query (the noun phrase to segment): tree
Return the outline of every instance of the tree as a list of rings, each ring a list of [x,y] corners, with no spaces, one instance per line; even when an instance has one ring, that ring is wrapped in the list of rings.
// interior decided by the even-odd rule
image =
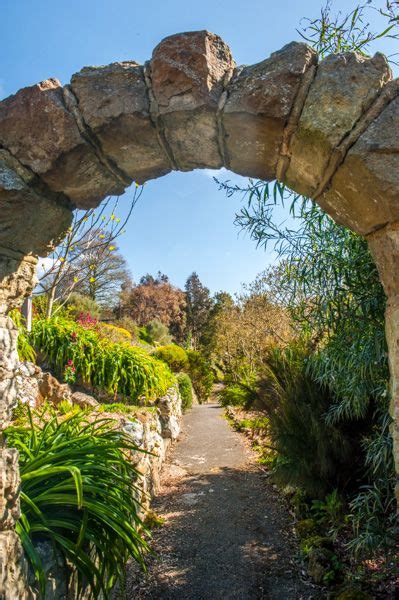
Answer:
[[[201,351],[210,359],[215,352],[217,340],[218,322],[221,314],[234,306],[234,301],[231,295],[224,291],[218,291],[212,298],[212,305],[209,312],[206,324],[203,329],[200,342],[201,342]]]
[[[204,332],[212,305],[209,289],[202,284],[196,272],[193,272],[187,279],[185,284],[186,300],[186,312],[187,318],[186,329],[192,345],[195,350],[198,347],[201,336]]]
[[[156,277],[148,273],[141,277],[139,283],[142,285],[157,285],[163,283],[168,283],[169,281],[169,277],[165,274],[164,274],[160,271],[159,270],[156,276]]]
[[[220,184],[229,195],[240,190],[249,201],[237,215],[236,223],[248,231],[258,246],[265,246],[272,240],[282,260],[279,276],[280,295],[303,334],[312,338],[314,351],[307,359],[307,375],[331,394],[331,400],[322,413],[327,424],[348,426],[352,420],[366,419],[368,427],[362,446],[363,474],[368,485],[352,502],[353,519],[357,530],[357,539],[352,542],[356,549],[376,549],[387,536],[393,512],[394,472],[389,431],[388,400],[388,369],[384,325],[384,294],[365,240],[335,223],[309,199],[300,197],[280,182],[270,183],[250,180],[248,186],[244,189],[224,183]],[[378,11],[387,21],[382,32],[371,31],[367,13],[376,9],[371,2],[359,5],[348,13],[333,15],[329,3],[322,9],[320,18],[304,20],[305,26],[300,33],[304,39],[314,47],[322,58],[334,52],[354,51],[366,55],[372,42],[387,36],[398,39],[398,3],[387,1],[386,8]],[[289,229],[274,221],[275,206],[290,206],[291,215],[297,220],[297,227]]]
[[[244,288],[242,293],[236,296],[235,302],[228,294],[219,295],[218,302],[213,310],[212,358],[232,380],[238,380],[244,376],[258,377],[269,351],[277,346],[285,346],[292,338],[291,321],[287,310],[273,302],[269,296],[267,290],[259,290],[257,281]]]
[[[142,278],[140,284],[134,285],[129,289],[125,289],[121,295],[120,305],[118,311],[120,316],[127,315],[135,321],[139,326],[143,326],[156,319],[167,326],[172,334],[178,341],[182,340],[185,324],[185,311],[186,301],[184,292],[171,284],[165,275],[159,274],[155,279],[152,275],[147,275]]]
[[[122,266],[121,260],[110,257],[116,251],[115,240],[125,232],[124,228],[132,213],[134,207],[141,195],[143,189],[136,186],[126,218],[122,221],[116,215],[118,199],[112,200],[108,198],[97,210],[77,211],[72,224],[63,240],[42,266],[43,270],[36,291],[36,295],[43,294],[47,295],[47,318],[52,315],[54,303],[57,299],[64,303],[73,291],[82,291],[82,287],[90,290],[92,294],[96,294],[96,285],[90,285],[95,283],[95,277],[92,271],[97,270],[103,282],[107,272],[106,263],[114,274],[118,269],[117,265],[119,261],[119,271]],[[103,285],[99,286],[104,289]]]
[[[62,297],[67,294],[72,286],[73,290],[89,297],[100,304],[110,306],[115,305],[118,300],[118,295],[121,289],[130,279],[130,275],[125,258],[117,251],[117,247],[112,245],[108,246],[101,245],[91,248],[90,239],[91,235],[98,237],[98,231],[93,231],[88,233],[83,242],[87,249],[81,253],[74,264],[74,268],[69,270],[64,279],[59,286],[59,295]],[[73,287],[71,278],[76,278],[75,272],[80,276]]]

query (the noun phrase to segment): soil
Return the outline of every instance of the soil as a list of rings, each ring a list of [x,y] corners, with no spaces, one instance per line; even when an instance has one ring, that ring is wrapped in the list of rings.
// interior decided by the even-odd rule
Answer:
[[[296,559],[298,551],[291,524],[292,518],[285,503],[275,488],[268,482],[264,472],[256,462],[256,457],[246,444],[244,437],[232,430],[224,417],[223,410],[216,404],[197,405],[184,417],[182,434],[163,471],[161,492],[153,503],[153,510],[166,521],[154,531],[152,545],[157,555],[149,561],[148,575],[139,575],[133,565],[128,569],[126,595],[127,599],[148,598],[197,600],[206,599],[275,599],[294,600],[324,598],[323,594],[309,582],[303,579]]]

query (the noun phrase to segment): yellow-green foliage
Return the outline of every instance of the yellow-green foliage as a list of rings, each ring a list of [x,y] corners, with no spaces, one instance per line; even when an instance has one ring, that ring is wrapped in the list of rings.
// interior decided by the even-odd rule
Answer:
[[[191,380],[188,374],[184,373],[178,373],[177,378],[178,386],[182,401],[182,407],[184,411],[192,407],[193,397],[193,392]]]
[[[295,526],[296,531],[298,535],[301,539],[306,538],[310,536],[315,534],[317,529],[315,521],[310,518],[306,518],[308,519],[303,519],[297,522]]]
[[[161,360],[167,364],[173,372],[178,372],[186,370],[188,366],[188,359],[187,352],[181,347],[175,344],[167,344],[158,348],[153,354],[157,359]]]
[[[142,398],[147,401],[151,401],[165,394],[167,390],[176,380],[166,364],[149,355],[144,351],[127,343],[115,343],[101,337],[94,331],[83,327],[71,320],[56,317],[49,320],[38,320],[34,322],[32,337],[33,343],[36,349],[46,354],[47,359],[58,373],[62,374],[69,360],[76,370],[76,375],[84,382],[102,388],[113,394],[120,394],[134,402]]]
[[[9,315],[17,327],[18,329],[18,335],[17,348],[19,359],[22,361],[29,361],[34,363],[36,360],[36,355],[35,351],[30,342],[29,335],[24,325],[21,313],[18,309],[13,309],[15,310],[10,311]]]
[[[131,342],[132,338],[132,334],[130,332],[123,328],[109,323],[99,322],[96,327],[96,330],[100,336],[105,338],[110,341],[118,343],[121,342]]]

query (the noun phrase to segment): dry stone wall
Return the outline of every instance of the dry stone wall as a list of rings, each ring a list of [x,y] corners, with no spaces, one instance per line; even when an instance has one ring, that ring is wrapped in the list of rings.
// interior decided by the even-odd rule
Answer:
[[[388,296],[387,333],[390,356],[392,400],[391,409],[395,459],[399,464],[399,283],[392,273],[396,270],[398,251],[396,230],[399,219],[399,81],[393,79],[385,57],[380,54],[368,59],[355,53],[337,54],[319,62],[313,50],[303,43],[291,43],[256,65],[236,67],[228,47],[219,37],[205,30],[174,35],[162,40],[145,66],[129,61],[98,67],[87,67],[72,77],[71,84],[63,86],[54,78],[23,89],[0,103],[0,318],[33,288],[36,256],[47,254],[69,225],[73,209],[97,206],[106,195],[122,193],[133,181],[141,183],[174,170],[227,167],[243,175],[287,182],[297,192],[311,196],[338,222],[367,237]],[[10,369],[0,371],[0,412],[6,423],[15,395]],[[2,357],[6,364],[13,351],[6,319],[0,325],[3,346]]]

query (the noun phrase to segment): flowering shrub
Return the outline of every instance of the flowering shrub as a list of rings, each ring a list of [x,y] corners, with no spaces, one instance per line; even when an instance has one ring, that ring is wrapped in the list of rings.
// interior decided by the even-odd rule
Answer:
[[[64,381],[67,383],[74,383],[76,380],[76,368],[73,363],[72,359],[68,359],[67,363],[66,363],[63,375]]]
[[[85,313],[81,312],[76,319],[76,322],[83,327],[89,328],[94,328],[97,324],[98,322],[96,318],[94,317],[89,313]]]
[[[59,373],[63,373],[68,361],[72,361],[69,366],[76,368],[76,377],[86,383],[103,389],[113,394],[120,394],[134,402],[139,399],[143,399],[149,402],[165,394],[167,390],[175,381],[174,377],[167,365],[151,356],[143,350],[133,346],[129,343],[115,343],[100,337],[96,331],[87,328],[71,320],[59,317],[54,317],[49,320],[36,320],[33,325],[32,334],[33,344],[37,350],[44,353],[51,366]]]

